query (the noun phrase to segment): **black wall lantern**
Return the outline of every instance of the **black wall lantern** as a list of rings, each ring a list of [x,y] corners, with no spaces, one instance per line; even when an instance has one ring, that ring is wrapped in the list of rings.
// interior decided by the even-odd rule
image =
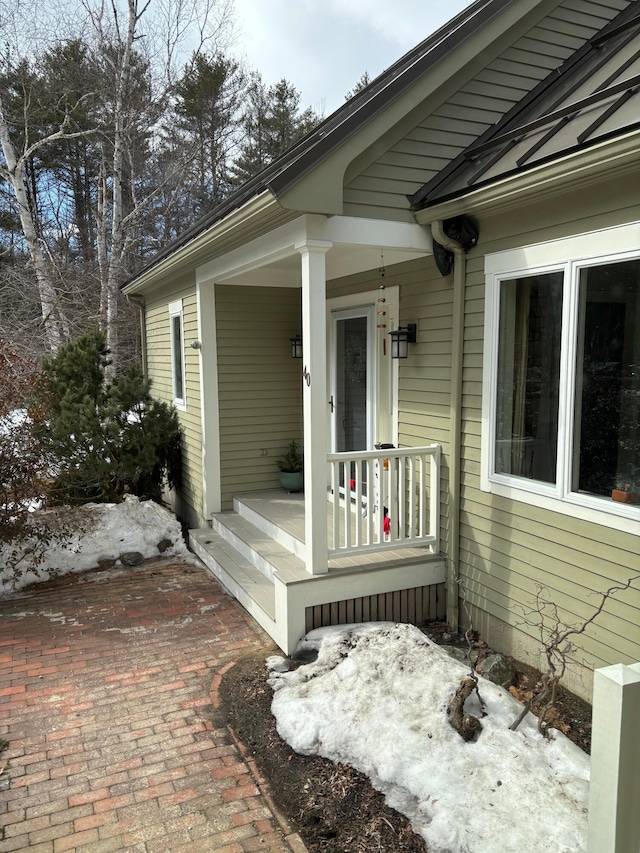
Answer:
[[[405,326],[400,326],[395,330],[390,332],[391,340],[391,357],[394,359],[400,359],[407,358],[408,354],[408,344],[416,342],[417,324],[413,323],[409,323]]]
[[[298,334],[291,338],[290,337],[291,350],[291,354],[292,358],[302,358],[303,354],[302,349],[302,336]]]

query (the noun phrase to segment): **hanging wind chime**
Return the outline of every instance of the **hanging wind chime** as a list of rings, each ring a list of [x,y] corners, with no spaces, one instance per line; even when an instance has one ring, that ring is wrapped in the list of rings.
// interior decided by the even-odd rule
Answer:
[[[379,282],[377,304],[377,327],[382,339],[382,348],[383,356],[386,356],[386,332],[387,324],[385,320],[387,314],[386,310],[385,281],[385,271],[383,250],[381,250],[381,261],[379,271]],[[383,531],[385,536],[390,536],[391,530],[388,509],[384,504],[384,500],[381,500],[384,514],[383,521]],[[384,470],[386,470],[388,465],[388,460],[385,460]],[[384,475],[383,469],[380,473],[381,482]]]
[[[387,327],[385,320],[386,313],[385,282],[384,284],[385,272],[383,251],[381,249],[381,264],[379,270],[379,280],[380,282],[378,290],[377,309],[377,327],[382,337],[382,351],[384,356],[386,356],[386,336],[385,331]]]

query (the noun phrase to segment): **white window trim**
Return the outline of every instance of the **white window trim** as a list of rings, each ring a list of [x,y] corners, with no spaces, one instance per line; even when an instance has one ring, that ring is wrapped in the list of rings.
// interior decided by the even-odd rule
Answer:
[[[182,298],[169,303],[168,307],[170,326],[170,348],[173,402],[176,408],[183,411],[186,411],[186,382],[185,359],[184,332],[184,320],[183,305]],[[175,353],[174,320],[175,317],[180,317],[181,335],[181,359],[182,381],[183,394],[182,397],[176,397],[176,390]]]
[[[577,306],[577,292],[580,267],[640,258],[640,222],[487,255],[485,259],[485,304],[481,446],[481,489],[499,496],[629,533],[640,534],[640,507],[613,503],[605,498],[572,492],[570,462],[572,455],[574,406],[560,406],[558,429],[559,439],[557,484],[551,485],[495,473],[495,421],[497,397],[500,282],[504,280],[556,271],[562,271],[565,277],[562,322],[562,355],[559,400],[573,400],[575,381]]]

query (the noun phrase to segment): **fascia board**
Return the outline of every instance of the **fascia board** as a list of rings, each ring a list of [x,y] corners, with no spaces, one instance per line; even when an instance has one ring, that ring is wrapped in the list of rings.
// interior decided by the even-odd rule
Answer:
[[[229,277],[247,273],[294,254],[296,245],[306,240],[319,229],[321,230],[323,217],[300,216],[292,221],[284,224],[220,256],[197,268],[196,278],[199,283],[211,280],[216,281],[224,281]]]
[[[201,283],[208,281],[225,282],[297,254],[299,246],[311,242],[319,243],[329,246],[346,246],[354,248],[383,248],[413,253],[418,257],[432,252],[431,237],[427,230],[417,224],[355,217],[327,216],[310,214],[301,216],[196,268],[196,282]]]
[[[126,295],[147,291],[164,284],[169,280],[183,274],[190,268],[195,269],[200,257],[211,250],[211,246],[216,240],[226,237],[241,226],[245,229],[252,218],[267,216],[270,210],[281,211],[281,207],[270,191],[266,190],[258,196],[253,198],[242,207],[235,210],[226,217],[199,234],[191,241],[180,248],[125,286],[121,291]]]

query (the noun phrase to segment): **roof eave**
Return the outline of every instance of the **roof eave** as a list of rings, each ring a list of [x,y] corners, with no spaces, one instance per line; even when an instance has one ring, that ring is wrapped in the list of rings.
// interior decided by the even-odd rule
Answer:
[[[624,135],[573,153],[536,167],[509,175],[478,188],[462,191],[454,197],[434,202],[415,212],[414,216],[419,225],[427,225],[436,220],[449,218],[462,214],[490,214],[514,208],[534,199],[554,195],[570,186],[576,187],[578,179],[583,187],[586,182],[596,182],[605,176],[626,171],[633,166],[637,167],[640,162],[640,128]]]
[[[149,290],[164,283],[191,266],[196,267],[200,257],[213,240],[228,234],[241,225],[246,226],[247,221],[259,215],[268,214],[270,208],[280,211],[280,206],[269,190],[265,190],[243,204],[195,235],[192,240],[176,248],[173,252],[151,264],[122,286],[122,292],[127,296]]]

